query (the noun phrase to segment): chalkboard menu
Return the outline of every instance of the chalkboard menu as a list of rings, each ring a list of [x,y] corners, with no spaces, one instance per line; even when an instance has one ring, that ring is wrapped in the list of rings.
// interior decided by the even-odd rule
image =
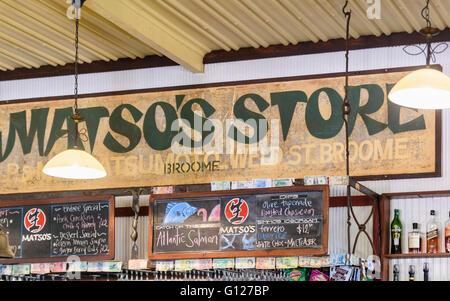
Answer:
[[[255,256],[313,255],[322,255],[327,253],[329,187],[323,185],[302,187],[298,186],[256,189],[153,195],[150,198],[149,222],[150,226],[148,251],[150,259],[200,258]]]
[[[114,259],[114,196],[96,196],[94,197],[76,197],[56,199],[4,202],[0,203],[0,225],[9,236],[9,242],[15,257],[11,259],[0,259],[0,263],[11,262],[28,262],[61,261],[72,255],[80,256],[81,260],[93,259],[98,260]]]

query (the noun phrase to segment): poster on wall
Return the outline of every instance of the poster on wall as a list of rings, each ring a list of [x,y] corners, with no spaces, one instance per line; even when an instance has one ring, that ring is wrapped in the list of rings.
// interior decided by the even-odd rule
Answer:
[[[345,175],[345,134],[342,112],[344,89],[344,73],[178,87],[161,89],[115,92],[82,96],[79,100],[79,113],[86,118],[80,125],[82,139],[77,144],[98,158],[108,172],[105,178],[85,181],[59,179],[44,175],[42,169],[46,162],[58,153],[74,145],[73,122],[69,117],[73,114],[73,100],[70,96],[12,102],[0,106],[0,194],[72,190],[75,183],[78,190],[210,183],[214,181],[239,181],[257,178],[299,178],[316,175],[338,176]],[[440,163],[441,123],[439,111],[410,109],[393,104],[387,100],[387,94],[397,81],[417,68],[404,68],[353,72],[350,78],[349,99],[351,106],[349,125],[350,175],[361,179],[380,179],[440,176]]]

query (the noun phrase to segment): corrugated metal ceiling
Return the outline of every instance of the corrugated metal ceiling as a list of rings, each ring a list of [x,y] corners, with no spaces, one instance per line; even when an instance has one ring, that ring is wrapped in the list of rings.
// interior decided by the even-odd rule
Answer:
[[[318,42],[345,37],[345,19],[341,11],[346,0],[87,0],[83,7],[80,29],[80,63],[90,63],[97,60],[115,61],[121,58],[141,58],[151,55],[164,55],[194,72],[201,72],[203,67],[202,57],[215,50],[231,51],[249,47],[259,48],[274,45],[286,45],[309,41]],[[70,4],[65,0],[0,0],[0,70],[5,71],[20,68],[38,68],[45,65],[59,66],[74,62],[74,22],[65,15]],[[426,0],[381,0],[380,19],[368,19],[367,10],[375,1],[350,0],[352,15],[350,35],[354,38],[369,35],[389,35],[396,32],[411,32],[419,30],[426,25],[420,14]],[[450,26],[450,0],[431,0],[431,23],[442,30]]]

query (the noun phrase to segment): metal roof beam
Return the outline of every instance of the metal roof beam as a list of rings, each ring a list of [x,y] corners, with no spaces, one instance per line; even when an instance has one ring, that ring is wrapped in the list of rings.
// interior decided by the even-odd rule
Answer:
[[[183,66],[194,73],[203,72],[204,68],[203,61],[203,56],[189,47],[192,45],[184,45],[182,41],[175,36],[170,35],[167,31],[156,22],[144,15],[136,4],[130,1],[114,0],[97,0],[95,1],[87,1],[85,4],[88,8],[115,24],[150,47],[160,52],[175,62]]]

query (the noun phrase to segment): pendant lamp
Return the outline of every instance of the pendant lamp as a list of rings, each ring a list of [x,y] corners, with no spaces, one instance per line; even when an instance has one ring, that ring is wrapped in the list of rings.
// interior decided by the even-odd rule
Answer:
[[[427,27],[420,30],[420,33],[425,36],[427,45],[426,50],[426,67],[415,71],[409,74],[403,78],[393,87],[388,96],[390,101],[399,105],[412,108],[421,109],[445,109],[450,108],[450,78],[443,73],[430,67],[430,61],[433,50],[431,47],[431,38],[439,33],[438,29],[432,27],[429,17],[429,6],[430,0],[427,0],[426,6],[422,11],[422,17],[427,21]]]
[[[78,142],[80,135],[78,128],[79,122],[83,121],[84,117],[80,116],[78,110],[78,41],[79,19],[79,11],[81,8],[83,2],[75,1],[72,3],[75,7],[76,16],[75,19],[76,30],[75,35],[75,61],[74,65],[75,69],[75,96],[74,115],[70,117],[74,122],[75,126],[74,128],[75,138],[74,147],[58,154],[49,161],[46,164],[43,169],[43,173],[55,177],[71,179],[92,179],[101,178],[106,176],[106,172],[104,168],[98,160],[88,153],[82,150],[78,146]],[[74,5],[78,2],[78,8]]]

